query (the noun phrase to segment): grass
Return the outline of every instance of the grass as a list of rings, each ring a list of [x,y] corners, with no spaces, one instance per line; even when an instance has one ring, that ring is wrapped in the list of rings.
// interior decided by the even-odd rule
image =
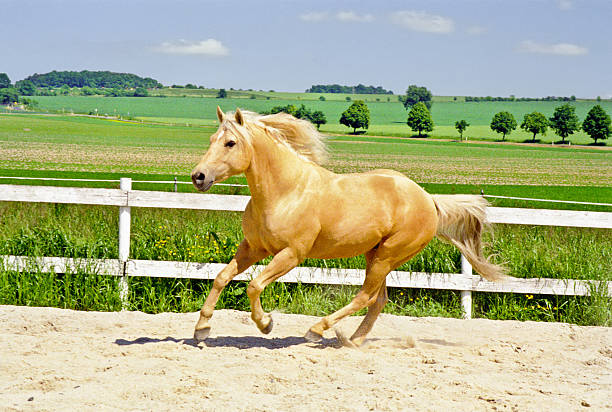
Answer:
[[[153,181],[156,175],[188,181],[190,172],[208,147],[208,138],[216,128],[115,122],[111,120],[63,116],[0,115],[0,170],[43,176],[48,172],[79,175],[98,173],[101,179],[108,175],[135,177],[149,175]],[[488,185],[579,186],[612,187],[612,153],[607,150],[589,148],[510,145],[495,145],[483,143],[462,143],[450,141],[341,136],[329,138],[330,160],[326,166],[336,172],[351,172],[382,168],[398,169],[419,183],[460,185],[465,184]],[[235,178],[233,182],[245,181]]]
[[[81,258],[117,258],[117,208],[73,205],[0,203],[0,224],[4,229],[0,235],[0,255],[7,254],[34,256],[63,256]],[[606,230],[497,225],[493,237],[488,237],[487,253],[496,254],[496,260],[506,262],[513,276],[608,280],[612,269],[612,242]],[[169,260],[203,262],[227,262],[231,259],[242,236],[239,213],[183,210],[137,209],[133,210],[130,256],[135,259]],[[0,304],[44,305],[93,310],[116,310],[118,303],[118,289],[114,279],[103,276],[90,276],[85,268],[81,273],[61,275],[39,273],[34,268],[31,274],[16,274],[8,269],[0,272]],[[496,319],[555,320],[583,324],[611,325],[610,300],[597,294],[591,297],[561,297],[539,296],[528,299],[523,295],[505,295],[475,294],[475,308],[478,316]],[[130,278],[129,308],[148,312],[173,311],[195,311],[201,306],[210,286],[210,281],[174,279]],[[358,288],[278,283],[268,288],[263,296],[264,307],[288,312],[320,315],[334,311],[350,301]],[[459,292],[411,289],[393,289],[386,313],[428,316],[460,316]],[[434,240],[426,249],[399,269],[409,271],[460,272],[460,253],[453,247]],[[245,282],[232,282],[223,294],[218,308],[249,309]],[[361,256],[349,259],[305,260],[304,266],[365,268],[365,260]]]
[[[609,151],[597,148],[549,147],[374,137],[366,136],[333,136],[329,138],[330,156],[328,167],[337,172],[352,172],[384,167],[402,171],[433,193],[480,193],[513,196],[612,203],[612,164]],[[164,119],[181,119],[173,123],[153,124],[71,116],[0,115],[0,176],[112,179],[129,176],[137,180],[189,180],[189,172],[207,148],[208,137],[215,131],[214,120],[202,117],[186,126],[195,112],[188,108],[198,99],[160,98],[156,100],[185,107],[163,110],[153,98],[141,100],[142,108]],[[0,253],[33,256],[64,256],[84,258],[117,258],[117,208],[69,205],[0,203]],[[612,243],[607,230],[512,226],[498,226],[487,250],[508,263],[514,276],[610,280]],[[227,263],[235,251],[236,243],[241,239],[240,214],[196,211],[133,209],[131,258]],[[43,274],[33,267],[31,273],[17,274],[7,269],[0,272],[0,303],[54,306],[88,310],[119,310],[117,279],[91,275],[91,268],[63,275]],[[583,324],[612,325],[610,300],[600,293],[590,297],[557,297],[475,293],[475,315],[494,319],[553,320]],[[130,308],[148,312],[198,310],[211,284],[207,281],[171,279],[130,278]],[[349,302],[357,288],[277,283],[266,289],[263,298],[264,308],[318,315],[326,314]],[[459,293],[449,291],[393,289],[387,313],[428,316],[460,316]],[[444,272],[459,272],[459,252],[436,240],[401,270]],[[218,306],[248,310],[245,283],[230,283]],[[494,201],[495,206],[563,208],[610,211],[610,207],[529,203],[518,201]],[[364,268],[363,257],[303,263],[308,266]],[[134,183],[135,190],[172,190],[172,184]],[[119,102],[134,111],[136,99],[99,99],[104,103]],[[216,187],[217,193],[248,194],[246,189]],[[81,183],[77,186],[118,187],[118,183]],[[72,182],[29,182],[33,184],[76,185]],[[180,191],[193,191],[192,185],[178,185]],[[5,178],[0,183],[26,183]],[[244,183],[244,177],[235,177],[231,182]],[[212,103],[201,97],[202,106]],[[347,103],[338,101],[338,108]]]
[[[160,122],[202,125],[213,125],[216,119],[215,114],[216,105],[220,105],[223,110],[233,110],[237,107],[258,112],[269,110],[272,106],[292,104],[297,105],[304,104],[310,109],[324,111],[329,124],[322,126],[322,131],[329,133],[347,133],[351,130],[339,124],[340,115],[351,104],[344,98],[349,97],[354,100],[359,98],[367,100],[371,115],[370,127],[367,134],[373,135],[410,136],[414,134],[406,124],[407,113],[402,104],[397,101],[397,96],[379,95],[325,95],[326,101],[312,100],[310,94],[257,92],[256,99],[245,98],[251,92],[234,92],[231,98],[217,99],[201,90],[193,90],[191,95],[200,97],[180,97],[114,98],[95,96],[36,96],[41,109],[64,113],[97,113],[101,115],[120,116]],[[468,102],[437,98],[432,107],[432,116],[437,127],[431,135],[435,137],[446,137],[457,138],[458,134],[454,128],[455,121],[462,119],[467,120],[470,125],[464,135],[470,139],[498,140],[502,137],[490,130],[489,125],[494,114],[502,110],[512,112],[520,125],[524,115],[533,111],[538,111],[549,117],[553,114],[555,108],[563,103],[560,102]],[[612,102],[577,101],[572,103],[576,108],[576,114],[583,120],[587,113],[595,104],[599,104],[608,112],[612,112]],[[507,140],[520,142],[531,140],[532,135],[519,129],[507,136]],[[578,132],[568,139],[575,144],[589,144],[593,141],[583,132]],[[547,136],[537,136],[544,143],[556,142],[561,139],[550,130]],[[171,89],[173,94],[176,90],[183,91],[190,89]]]

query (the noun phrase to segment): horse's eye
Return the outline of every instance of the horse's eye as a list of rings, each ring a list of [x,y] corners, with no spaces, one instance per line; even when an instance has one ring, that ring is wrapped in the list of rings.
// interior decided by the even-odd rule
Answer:
[[[236,142],[234,141],[229,141],[225,143],[225,147],[229,147],[230,148],[234,146],[235,146]]]

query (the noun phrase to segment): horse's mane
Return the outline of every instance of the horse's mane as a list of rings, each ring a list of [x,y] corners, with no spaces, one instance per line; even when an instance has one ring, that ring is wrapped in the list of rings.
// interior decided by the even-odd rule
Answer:
[[[241,112],[246,121],[245,124],[246,128],[253,127],[263,129],[278,143],[285,144],[297,154],[315,163],[320,164],[324,163],[327,158],[327,150],[324,136],[308,121],[297,118],[289,114],[282,112],[270,115],[261,115],[253,112],[245,111]]]

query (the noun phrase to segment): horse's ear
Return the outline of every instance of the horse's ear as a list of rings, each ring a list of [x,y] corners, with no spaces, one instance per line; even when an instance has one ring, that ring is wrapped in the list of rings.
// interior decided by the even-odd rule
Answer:
[[[237,123],[241,126],[245,125],[244,124],[244,118],[239,108],[237,108],[235,114],[235,119]]]
[[[217,106],[217,116],[220,123],[222,123],[224,120],[225,115],[219,106]]]

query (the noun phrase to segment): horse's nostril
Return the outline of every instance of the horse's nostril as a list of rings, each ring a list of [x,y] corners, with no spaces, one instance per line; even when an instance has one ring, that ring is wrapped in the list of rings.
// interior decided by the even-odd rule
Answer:
[[[205,177],[204,173],[201,172],[196,175],[195,176],[195,180],[199,181],[203,181],[205,178]]]

